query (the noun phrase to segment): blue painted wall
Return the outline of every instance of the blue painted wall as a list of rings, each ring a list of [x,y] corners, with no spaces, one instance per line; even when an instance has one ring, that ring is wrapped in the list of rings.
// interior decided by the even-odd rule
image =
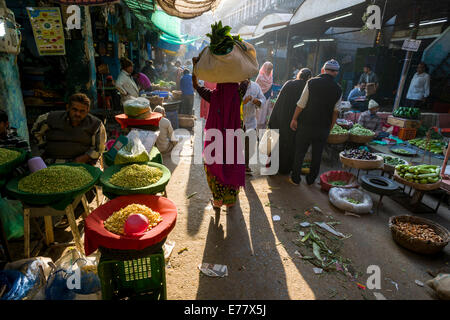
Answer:
[[[19,77],[18,67],[15,61],[17,56],[0,52],[0,109],[5,110],[8,114],[10,126],[16,128],[20,136],[28,141],[29,141],[29,136],[25,110]]]

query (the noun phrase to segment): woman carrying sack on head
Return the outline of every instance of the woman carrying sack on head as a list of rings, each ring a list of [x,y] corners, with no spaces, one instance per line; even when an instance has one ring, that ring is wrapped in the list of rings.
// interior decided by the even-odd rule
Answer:
[[[267,120],[269,104],[270,104],[270,97],[272,93],[273,77],[273,64],[267,61],[263,65],[260,70],[255,82],[259,85],[263,92],[266,99],[266,103],[262,107],[257,110],[258,128],[265,128]]]
[[[229,26],[223,26],[221,22],[212,25],[212,33],[207,35],[211,38],[211,44],[201,53],[199,58],[193,58],[194,71],[192,78],[194,88],[204,100],[210,103],[209,111],[205,127],[204,158],[208,185],[213,195],[212,204],[216,209],[224,206],[231,207],[236,204],[240,187],[245,186],[245,168],[243,140],[236,135],[234,142],[231,146],[227,140],[227,133],[241,129],[241,109],[242,99],[246,92],[249,82],[245,80],[256,75],[258,68],[255,50],[251,45],[242,41],[239,36],[231,36]],[[205,81],[217,83],[216,88],[211,90],[198,84],[197,77]],[[215,146],[222,141],[215,141],[214,134],[218,130],[221,134],[223,143],[220,149]],[[229,163],[230,157],[234,162]]]

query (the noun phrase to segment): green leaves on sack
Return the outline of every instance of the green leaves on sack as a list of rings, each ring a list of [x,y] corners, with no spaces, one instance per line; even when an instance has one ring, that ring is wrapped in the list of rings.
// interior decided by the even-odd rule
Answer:
[[[211,24],[212,32],[207,34],[210,39],[210,49],[213,54],[219,55],[223,55],[229,53],[233,48],[235,41],[243,41],[239,35],[233,37],[230,32],[232,28],[229,26],[223,26],[221,20],[212,25]]]

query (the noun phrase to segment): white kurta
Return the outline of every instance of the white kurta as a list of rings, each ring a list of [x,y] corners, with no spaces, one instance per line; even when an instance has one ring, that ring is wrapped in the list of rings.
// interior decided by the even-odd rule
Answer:
[[[138,98],[139,96],[139,89],[135,82],[132,78],[130,74],[123,70],[122,70],[116,82],[116,87],[119,91],[121,95],[121,99],[122,103],[123,103],[128,100],[132,97],[134,98]]]
[[[412,100],[421,100],[424,98],[428,97],[430,93],[430,78],[429,74],[425,73],[419,74],[416,72],[413,77],[410,84],[408,92],[406,98]]]
[[[243,106],[243,121],[246,129],[257,129],[257,112],[256,114],[257,106],[252,102],[256,97],[261,103],[261,107],[265,107],[266,99],[259,85],[255,82],[251,81],[246,93],[243,99],[245,100],[248,96],[252,96],[252,100]]]

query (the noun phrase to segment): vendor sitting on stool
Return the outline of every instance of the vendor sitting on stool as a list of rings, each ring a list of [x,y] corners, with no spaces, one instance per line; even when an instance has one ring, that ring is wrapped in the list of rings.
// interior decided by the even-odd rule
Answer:
[[[370,100],[368,106],[368,111],[361,113],[358,123],[365,128],[375,132],[375,139],[380,139],[389,135],[385,132],[382,131],[382,119],[376,114],[379,110],[379,106],[377,102],[373,100]]]
[[[104,150],[106,141],[106,132],[103,123],[97,118],[89,113],[90,107],[90,99],[84,94],[78,93],[71,96],[67,105],[67,111],[53,111],[39,116],[32,128],[31,132],[38,142],[38,146],[41,152],[41,156],[47,164],[73,162],[95,165],[102,154]]]
[[[367,110],[367,101],[364,100],[366,96],[366,90],[365,92],[366,85],[367,84],[363,82],[358,84],[355,88],[351,90],[348,96],[348,100],[351,104],[353,108],[362,112]]]
[[[170,121],[166,117],[165,109],[161,106],[157,106],[153,111],[159,113],[163,115],[159,123],[159,128],[160,132],[158,137],[156,141],[156,145],[158,149],[161,153],[169,153],[178,142],[174,134],[174,131]]]

